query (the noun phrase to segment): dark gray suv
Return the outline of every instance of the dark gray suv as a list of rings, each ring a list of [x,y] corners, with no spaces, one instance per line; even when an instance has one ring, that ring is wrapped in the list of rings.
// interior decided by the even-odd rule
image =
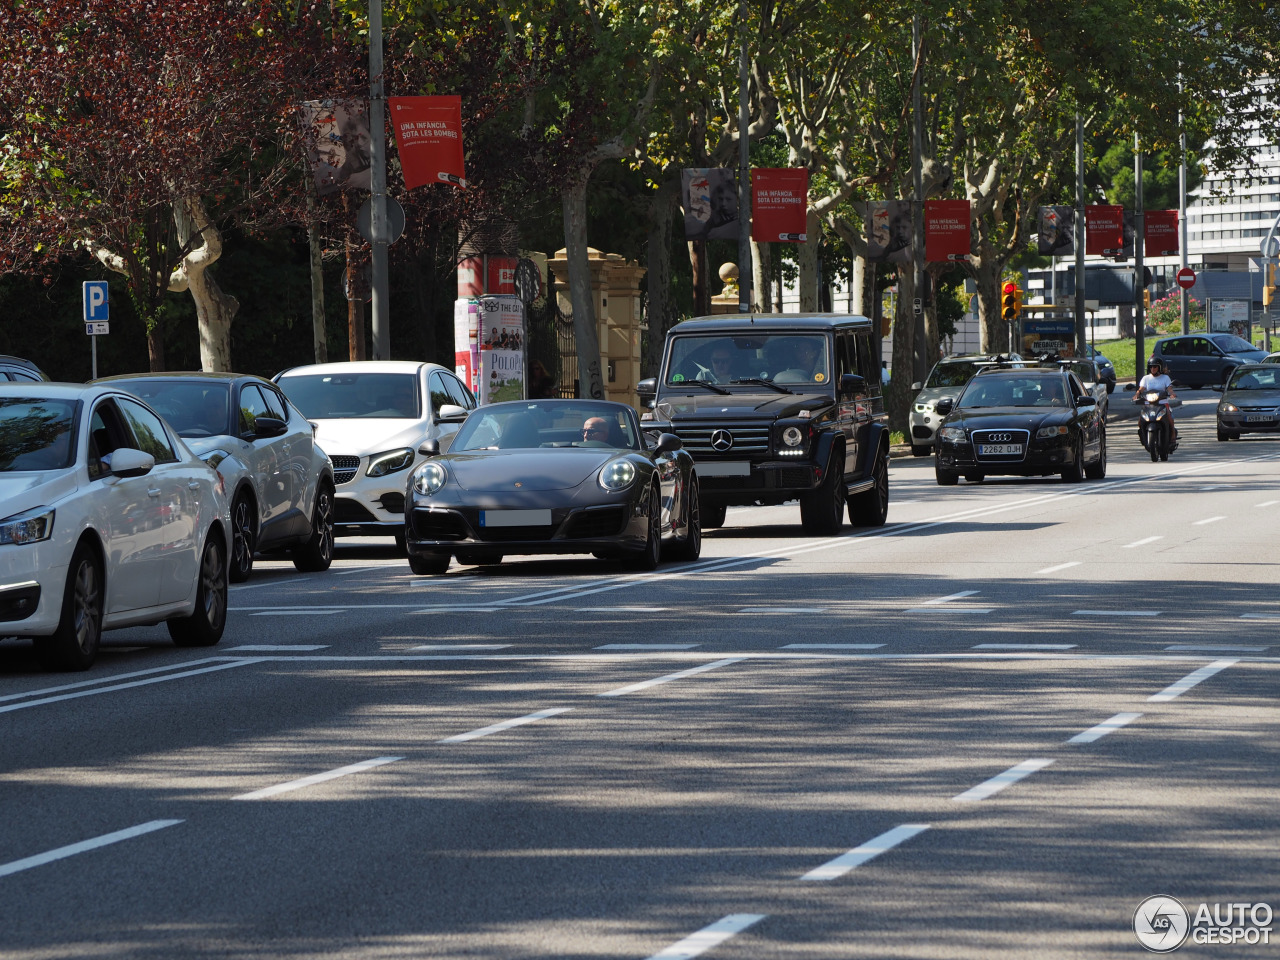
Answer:
[[[1239,336],[1228,333],[1203,333],[1169,337],[1156,342],[1151,355],[1164,361],[1168,374],[1175,384],[1193,388],[1225,384],[1234,368],[1243,363],[1255,363],[1261,361],[1267,354]]]

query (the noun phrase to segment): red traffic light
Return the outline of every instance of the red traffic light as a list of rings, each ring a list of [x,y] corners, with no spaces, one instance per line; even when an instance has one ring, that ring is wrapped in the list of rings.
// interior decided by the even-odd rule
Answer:
[[[1013,294],[1017,289],[1017,285],[1012,281],[1008,281],[1003,285],[1002,292],[1005,294]]]

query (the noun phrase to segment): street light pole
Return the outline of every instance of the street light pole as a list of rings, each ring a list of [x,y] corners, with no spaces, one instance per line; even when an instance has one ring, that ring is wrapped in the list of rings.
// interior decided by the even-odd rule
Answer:
[[[370,0],[369,15],[370,128],[371,140],[371,215],[370,220],[372,284],[372,360],[390,360],[389,323],[389,291],[388,258],[389,234],[386,210],[386,151],[382,43],[382,0]]]
[[[739,273],[739,313],[750,313],[753,287],[753,266],[750,244],[751,187],[749,176],[749,98],[748,71],[749,63],[747,5],[746,0],[740,0],[739,7],[740,52],[739,75],[739,234],[738,251]]]
[[[1075,241],[1075,306],[1074,310],[1076,350],[1077,356],[1085,356],[1085,306],[1086,302],[1085,259],[1084,160],[1083,120],[1078,112],[1076,118],[1076,173],[1077,179],[1076,194]]]

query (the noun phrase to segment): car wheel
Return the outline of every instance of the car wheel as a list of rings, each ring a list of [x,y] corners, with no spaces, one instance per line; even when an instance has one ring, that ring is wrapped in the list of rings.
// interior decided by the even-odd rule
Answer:
[[[317,491],[310,536],[306,543],[296,548],[293,553],[293,561],[296,569],[303,572],[317,572],[327,570],[330,566],[333,558],[334,544],[333,489],[323,484]]]
[[[441,575],[447,571],[451,558],[449,553],[439,554],[433,554],[423,555],[410,555],[408,559],[411,570],[414,574],[421,576]]]
[[[237,583],[247,580],[253,567],[257,539],[256,534],[255,512],[252,500],[247,494],[241,493],[236,499],[231,509],[232,545],[230,572],[230,582]]]
[[[466,551],[460,550],[455,554],[455,558],[459,564],[472,566],[491,565],[502,563],[503,554],[489,551]]]
[[[717,504],[711,505],[701,504],[701,529],[717,529],[724,526],[727,514],[727,504]]]
[[[852,526],[871,527],[883,525],[887,518],[889,503],[889,475],[887,454],[882,450],[877,452],[873,470],[873,487],[848,499],[848,516]]]
[[[930,455],[932,449],[930,445],[912,444],[911,447],[911,452],[914,457],[922,457]]]
[[[650,487],[648,496],[647,513],[647,534],[644,548],[633,556],[633,566],[638,569],[648,571],[656,569],[661,559],[661,501],[656,487]]]
[[[1225,431],[1219,424],[1216,434],[1218,442],[1225,442],[1230,439],[1230,435],[1228,431]]]
[[[953,486],[958,484],[959,478],[959,474],[955,472],[944,470],[939,468],[935,468],[935,478],[938,485],[947,486]]]
[[[228,606],[227,566],[222,541],[216,533],[210,532],[201,559],[198,577],[195,610],[190,616],[170,620],[165,624],[175,645],[185,647],[210,646],[219,643],[225,626]]]
[[[1104,429],[1100,433],[1100,446],[1099,455],[1095,463],[1087,466],[1085,470],[1086,476],[1091,480],[1100,480],[1105,478],[1107,466],[1107,457],[1106,434]]]
[[[100,643],[104,596],[102,569],[96,553],[89,544],[81,542],[73,554],[63,595],[60,619],[55,634],[34,639],[37,658],[44,668],[54,670],[87,670],[95,661]]]
[[[1083,436],[1076,443],[1073,455],[1073,463],[1061,473],[1061,477],[1064,482],[1073,483],[1081,482],[1084,477],[1083,452]]]
[[[674,560],[691,561],[699,559],[701,548],[701,498],[696,476],[690,478],[686,493],[685,510],[686,534],[683,539],[670,545],[669,552]]]
[[[817,490],[801,495],[800,502],[802,527],[806,533],[811,535],[830,536],[839,533],[843,523],[846,505],[846,491],[840,466],[844,459],[840,450],[835,450],[828,462],[826,472]]]

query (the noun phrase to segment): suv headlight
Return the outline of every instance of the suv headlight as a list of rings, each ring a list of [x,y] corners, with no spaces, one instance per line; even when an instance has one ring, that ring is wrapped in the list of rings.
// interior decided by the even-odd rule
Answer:
[[[609,461],[599,472],[598,481],[601,487],[609,491],[618,491],[626,489],[634,481],[636,474],[635,466],[630,461],[622,459]]]
[[[808,455],[811,427],[807,422],[798,424],[793,423],[789,424],[785,423],[779,424],[775,429],[775,441],[774,448],[777,455],[792,458],[800,458]]]
[[[960,443],[966,440],[965,432],[963,428],[954,426],[947,426],[939,430],[939,436],[943,439],[952,442]]]
[[[412,489],[417,493],[423,496],[430,496],[438,492],[444,485],[447,479],[447,473],[442,465],[433,461],[427,461],[414,471],[412,478]]]
[[[402,448],[372,456],[366,473],[367,477],[381,477],[409,467],[413,462],[415,454],[412,448]]]
[[[46,507],[37,508],[0,520],[0,544],[22,545],[46,540],[51,538],[55,509]]]

